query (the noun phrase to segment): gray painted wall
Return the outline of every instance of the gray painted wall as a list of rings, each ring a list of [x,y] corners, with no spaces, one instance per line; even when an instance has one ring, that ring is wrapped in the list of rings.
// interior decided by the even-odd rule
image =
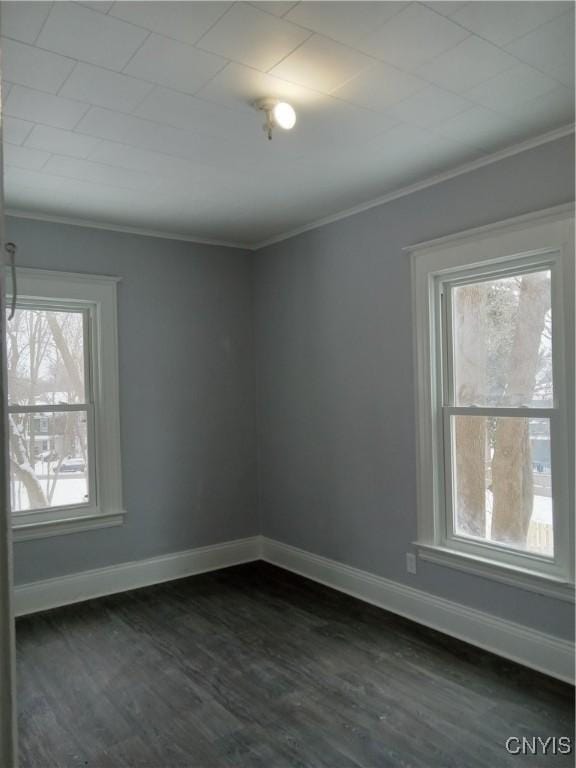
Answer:
[[[6,236],[19,244],[18,260],[21,266],[122,276],[119,288],[119,353],[124,505],[128,513],[125,526],[15,544],[15,578],[20,583],[253,535],[258,532],[255,481],[254,379],[251,264],[248,255],[236,250],[21,219],[9,219]]]
[[[129,513],[124,527],[21,543],[15,546],[16,582],[21,583],[265,532],[268,536],[565,638],[572,633],[573,617],[570,605],[420,561],[416,577],[405,574],[405,555],[416,535],[415,450],[410,277],[405,245],[564,202],[573,198],[572,141],[566,138],[268,248],[251,257],[234,250],[19,219],[9,219],[7,236],[18,243],[21,265],[122,276],[119,292],[120,385],[125,506]],[[258,496],[256,478],[255,400],[258,404]],[[255,393],[253,323],[256,330],[257,384]]]
[[[573,200],[574,191],[573,141],[571,137],[550,143],[260,251],[255,260],[255,320],[258,369],[259,493],[264,535],[562,637],[572,636],[574,614],[569,604],[419,560],[417,576],[407,575],[404,558],[416,536],[416,479],[410,269],[403,246]]]

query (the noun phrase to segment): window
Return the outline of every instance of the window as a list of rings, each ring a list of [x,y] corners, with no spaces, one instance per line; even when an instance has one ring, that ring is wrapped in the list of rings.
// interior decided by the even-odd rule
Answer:
[[[421,557],[559,596],[570,594],[567,585],[573,581],[573,478],[574,456],[572,403],[567,394],[573,387],[573,257],[569,216],[551,213],[536,222],[532,219],[509,223],[413,249],[413,269],[418,385],[419,510],[418,544]]]
[[[8,371],[10,490],[11,508],[14,514],[30,510],[89,505],[95,494],[93,483],[95,471],[93,412],[93,396],[87,355],[89,318],[87,310],[58,307],[52,302],[38,300],[28,303],[20,303],[11,322],[7,324],[7,349]]]
[[[18,293],[15,316],[7,322],[6,339],[7,358],[10,496],[14,530],[16,540],[117,524],[122,521],[119,439],[116,334],[116,279],[21,269],[18,273]]]

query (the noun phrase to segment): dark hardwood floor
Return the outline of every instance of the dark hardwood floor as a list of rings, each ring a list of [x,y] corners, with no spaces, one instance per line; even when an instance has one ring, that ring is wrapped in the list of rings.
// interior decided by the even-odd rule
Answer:
[[[34,615],[18,621],[20,734],[21,768],[89,767],[210,768],[214,766],[330,768],[501,768],[518,766],[573,766],[573,756],[522,757],[507,754],[504,743],[509,736],[573,736],[573,688],[261,562]]]

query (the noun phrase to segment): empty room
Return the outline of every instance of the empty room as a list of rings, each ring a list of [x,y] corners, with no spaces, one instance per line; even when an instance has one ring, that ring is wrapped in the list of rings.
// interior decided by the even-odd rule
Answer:
[[[0,2],[1,144],[0,265],[0,768],[567,768],[574,765],[575,490],[574,1],[211,1]]]

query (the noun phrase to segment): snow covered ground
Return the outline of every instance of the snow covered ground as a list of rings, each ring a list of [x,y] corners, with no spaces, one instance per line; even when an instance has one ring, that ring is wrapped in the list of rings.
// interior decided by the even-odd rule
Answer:
[[[37,462],[34,467],[35,474],[47,496],[53,487],[53,491],[50,506],[65,506],[82,504],[88,502],[88,477],[87,472],[61,472],[55,481],[53,471],[56,467],[54,463]],[[29,509],[27,493],[22,483],[12,478],[12,505],[15,510],[24,511]]]

